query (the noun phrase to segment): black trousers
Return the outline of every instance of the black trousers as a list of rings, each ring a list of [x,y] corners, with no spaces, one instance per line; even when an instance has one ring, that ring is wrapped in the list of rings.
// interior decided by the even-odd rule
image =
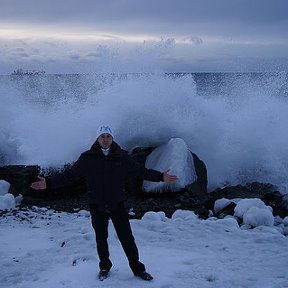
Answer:
[[[144,264],[139,261],[139,255],[137,247],[132,232],[127,212],[125,210],[124,205],[120,205],[117,209],[111,212],[103,212],[96,209],[91,206],[90,210],[91,214],[92,221],[92,225],[95,231],[96,238],[97,250],[100,262],[99,263],[99,268],[102,270],[110,270],[112,266],[112,263],[109,258],[109,249],[107,240],[108,238],[108,229],[109,219],[111,219],[118,237],[125,253],[128,259],[130,267],[135,276],[136,275],[146,270]]]

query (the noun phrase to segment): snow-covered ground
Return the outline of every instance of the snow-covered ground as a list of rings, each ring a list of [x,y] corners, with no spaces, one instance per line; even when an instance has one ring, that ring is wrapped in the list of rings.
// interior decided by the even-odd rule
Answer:
[[[178,210],[168,219],[163,212],[148,212],[139,220],[130,220],[139,247],[141,259],[155,279],[148,283],[133,276],[112,225],[109,226],[109,239],[111,258],[114,264],[110,277],[102,283],[97,279],[98,267],[94,232],[90,223],[90,215],[88,211],[81,211],[77,213],[61,213],[45,208],[34,207],[30,210],[16,208],[21,200],[8,193],[10,184],[0,180],[0,210],[6,210],[0,214],[0,240],[1,253],[0,262],[0,286],[7,288],[49,288],[53,287],[72,288],[111,287],[143,287],[172,288],[177,287],[218,288],[256,287],[288,288],[288,217],[282,218],[273,216],[271,207],[267,206],[259,199],[220,199],[215,202],[214,211],[218,212],[233,201],[237,204],[234,210],[234,216],[226,216],[223,220],[212,217],[206,220],[200,219],[191,211]],[[237,219],[243,219],[243,224],[239,226]]]
[[[28,211],[15,210],[0,216],[0,245],[1,249],[0,266],[0,279],[1,287],[26,288],[44,288],[59,287],[68,288],[113,287],[160,287],[164,288],[183,287],[207,287],[232,288],[243,287],[266,287],[281,288],[288,287],[288,237],[284,236],[275,226],[259,226],[253,229],[240,228],[234,218],[201,220],[191,211],[176,211],[171,219],[166,218],[163,212],[147,212],[141,220],[130,220],[139,247],[141,258],[150,273],[155,277],[153,281],[148,283],[133,276],[130,270],[112,225],[109,225],[109,239],[111,258],[114,265],[111,271],[111,277],[101,283],[97,278],[98,264],[95,247],[95,239],[88,211],[81,211],[73,214],[56,212],[45,208],[35,207]]]

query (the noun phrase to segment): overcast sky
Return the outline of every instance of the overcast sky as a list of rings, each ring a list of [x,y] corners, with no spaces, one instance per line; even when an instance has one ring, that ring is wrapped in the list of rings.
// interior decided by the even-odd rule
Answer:
[[[288,0],[135,0],[10,0],[0,0],[0,74],[9,74],[19,67],[25,70],[44,70],[48,73],[107,72],[136,72],[157,69],[169,72],[235,71],[271,71],[288,70]]]

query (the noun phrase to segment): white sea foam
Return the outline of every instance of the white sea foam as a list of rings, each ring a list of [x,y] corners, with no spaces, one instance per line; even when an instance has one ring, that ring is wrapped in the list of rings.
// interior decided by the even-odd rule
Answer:
[[[281,192],[288,192],[288,135],[287,73],[280,73],[272,75],[236,74],[224,74],[170,75],[159,73],[136,74],[46,75],[42,77],[20,77],[0,76],[0,83],[0,160],[2,164],[38,164],[43,167],[52,166],[59,166],[75,160],[81,152],[88,149],[94,141],[96,130],[99,124],[105,122],[114,128],[116,140],[123,148],[130,150],[136,146],[160,145],[175,137],[182,138],[192,150],[207,164],[209,187],[243,183],[254,181],[268,182],[278,185]]]

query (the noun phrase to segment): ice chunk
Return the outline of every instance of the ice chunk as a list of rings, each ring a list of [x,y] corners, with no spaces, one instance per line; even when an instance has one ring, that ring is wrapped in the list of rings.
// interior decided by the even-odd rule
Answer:
[[[172,138],[168,143],[158,147],[148,156],[145,164],[146,168],[150,169],[154,169],[163,172],[170,169],[169,174],[178,176],[177,182],[171,183],[157,182],[143,181],[143,189],[147,192],[166,191],[164,190],[175,191],[179,191],[187,185],[193,183],[196,179],[196,174],[192,154],[188,150],[186,143],[182,139],[178,138]]]

